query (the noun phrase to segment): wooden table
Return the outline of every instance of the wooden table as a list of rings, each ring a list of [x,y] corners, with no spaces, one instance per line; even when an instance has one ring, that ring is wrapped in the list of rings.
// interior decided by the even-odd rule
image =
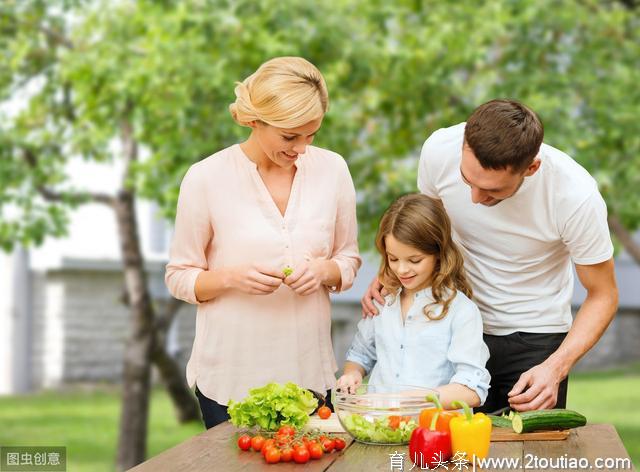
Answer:
[[[327,454],[319,460],[313,460],[304,465],[292,463],[266,464],[260,453],[240,451],[235,443],[239,430],[229,423],[223,423],[155,456],[131,470],[137,472],[169,472],[263,470],[268,471],[304,471],[356,472],[404,470],[409,471],[414,464],[408,459],[408,446],[376,446],[361,444],[348,439],[347,446],[342,452]],[[572,465],[570,459],[580,460],[593,470],[636,471],[614,427],[608,424],[596,424],[574,429],[565,441],[531,441],[491,442],[490,458],[510,459],[519,460],[519,467],[495,465],[483,470],[585,470],[580,464]],[[401,468],[391,468],[391,453],[405,453]],[[473,470],[471,464],[466,467],[449,463],[448,470]],[[608,459],[607,463],[596,462],[603,459]]]

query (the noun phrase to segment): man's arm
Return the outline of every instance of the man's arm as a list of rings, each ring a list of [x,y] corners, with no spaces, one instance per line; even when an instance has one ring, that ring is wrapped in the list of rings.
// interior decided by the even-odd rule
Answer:
[[[509,394],[509,401],[513,409],[524,411],[554,407],[557,401],[558,387],[581,357],[591,349],[601,337],[615,315],[618,305],[618,292],[614,270],[613,258],[601,263],[592,265],[576,265],[576,271],[580,281],[587,291],[587,297],[578,312],[569,333],[558,349],[543,363],[523,373]]]

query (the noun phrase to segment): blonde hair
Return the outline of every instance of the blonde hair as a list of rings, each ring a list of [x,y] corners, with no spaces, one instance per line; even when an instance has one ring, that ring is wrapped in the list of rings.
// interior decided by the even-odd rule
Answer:
[[[376,237],[376,246],[382,257],[378,279],[390,293],[396,293],[402,284],[389,266],[385,240],[386,235],[391,235],[400,242],[417,249],[423,253],[436,256],[436,263],[431,281],[431,290],[435,303],[424,307],[424,313],[429,319],[436,320],[444,318],[458,290],[471,298],[472,291],[465,275],[462,255],[452,239],[450,221],[441,202],[422,194],[409,194],[401,197],[391,204],[382,217]],[[434,316],[430,306],[439,304],[443,307],[440,316]]]
[[[324,116],[328,108],[328,93],[323,76],[315,66],[305,59],[298,57],[278,57],[263,63],[256,71],[242,82],[237,82],[235,89],[236,101],[229,106],[229,110],[234,120],[242,126],[248,126],[249,122],[256,120],[276,127],[289,129],[298,127]]]

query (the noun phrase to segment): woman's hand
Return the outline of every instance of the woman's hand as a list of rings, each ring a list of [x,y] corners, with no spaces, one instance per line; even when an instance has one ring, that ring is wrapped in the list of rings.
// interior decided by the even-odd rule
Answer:
[[[247,294],[258,295],[267,295],[272,293],[279,288],[283,281],[283,276],[281,270],[255,264],[248,266],[241,266],[229,269],[229,274],[227,282],[227,288],[235,289]]]
[[[314,293],[324,284],[327,277],[327,264],[332,262],[325,259],[313,259],[299,265],[295,268],[293,273],[284,279],[284,283],[289,286],[298,294],[304,296]]]
[[[350,394],[355,394],[357,389],[362,383],[362,375],[357,371],[352,371],[343,375],[338,379],[336,387]]]

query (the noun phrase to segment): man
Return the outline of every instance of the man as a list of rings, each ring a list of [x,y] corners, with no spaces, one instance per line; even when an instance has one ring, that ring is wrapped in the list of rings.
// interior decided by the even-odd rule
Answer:
[[[442,200],[451,220],[455,239],[463,253],[467,273],[474,290],[474,298],[483,316],[484,338],[491,355],[487,367],[492,377],[489,395],[481,411],[491,412],[508,406],[519,411],[565,407],[569,372],[579,359],[598,341],[615,315],[618,297],[614,273],[613,250],[607,224],[607,210],[594,179],[568,155],[543,143],[543,125],[533,111],[518,102],[507,100],[493,100],[478,107],[466,122],[434,132],[423,145],[419,166],[418,185],[421,192]],[[587,296],[573,323],[570,308],[573,284],[572,261],[580,281],[587,291]],[[377,314],[372,298],[382,303],[381,287],[376,278],[362,300],[364,316]]]

